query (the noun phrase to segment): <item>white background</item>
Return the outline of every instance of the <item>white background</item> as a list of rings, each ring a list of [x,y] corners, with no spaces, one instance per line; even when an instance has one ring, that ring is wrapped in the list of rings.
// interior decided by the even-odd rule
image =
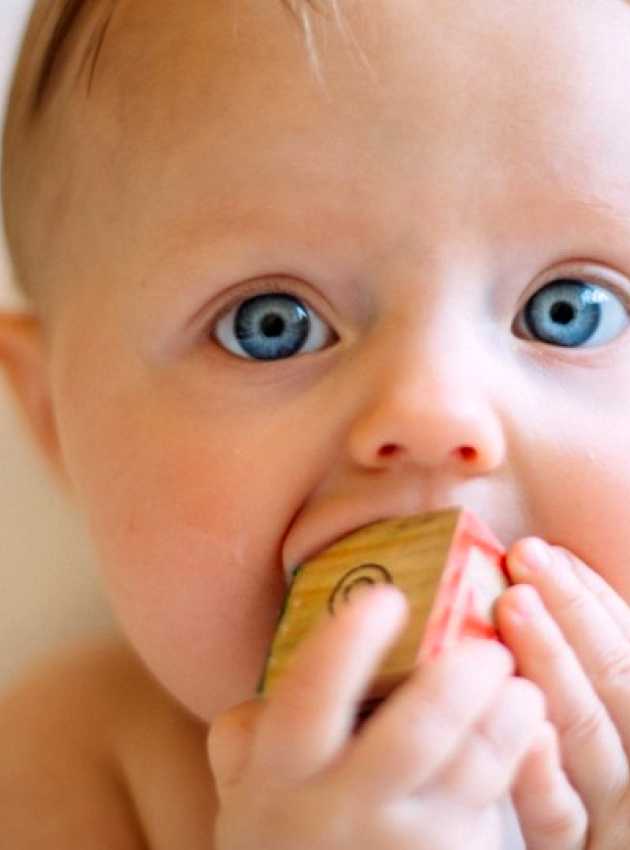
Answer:
[[[110,619],[98,585],[93,558],[81,519],[55,487],[46,468],[33,449],[9,392],[4,376],[0,374],[0,688],[4,687],[28,663],[58,646],[75,640],[81,635],[110,629]],[[0,113],[3,119],[8,85],[19,40],[31,6],[31,0],[0,0]],[[18,309],[21,303],[12,286],[3,233],[0,239],[0,309]]]

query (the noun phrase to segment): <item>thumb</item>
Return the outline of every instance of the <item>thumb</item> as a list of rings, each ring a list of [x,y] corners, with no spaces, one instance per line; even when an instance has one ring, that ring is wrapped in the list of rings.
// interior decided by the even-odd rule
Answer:
[[[211,768],[220,794],[222,789],[234,784],[241,778],[248,761],[258,723],[264,707],[262,700],[251,700],[235,707],[213,719],[207,739],[207,750]]]

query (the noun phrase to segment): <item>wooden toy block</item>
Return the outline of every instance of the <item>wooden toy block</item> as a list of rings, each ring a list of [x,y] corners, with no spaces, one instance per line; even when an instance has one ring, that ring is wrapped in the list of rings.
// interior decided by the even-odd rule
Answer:
[[[414,669],[420,659],[434,656],[467,635],[497,639],[493,616],[493,604],[509,583],[504,565],[505,551],[492,532],[467,510],[455,508],[419,516],[389,520],[371,524],[352,533],[306,562],[295,571],[269,655],[260,688],[262,694],[268,694],[285,671],[297,647],[324,616],[334,616],[361,588],[381,582],[394,584],[406,595],[410,610],[409,622],[379,669],[365,698],[369,702],[381,700]]]

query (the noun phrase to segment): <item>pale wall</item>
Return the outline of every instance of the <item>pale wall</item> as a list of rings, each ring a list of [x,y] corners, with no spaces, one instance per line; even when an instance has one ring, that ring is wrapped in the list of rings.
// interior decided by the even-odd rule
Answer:
[[[0,375],[0,689],[27,663],[58,645],[74,640],[80,635],[111,629],[110,619],[95,577],[94,562],[81,521],[53,487],[46,468],[34,453],[9,394],[4,380]],[[0,112],[4,113],[4,104],[10,71],[18,39],[31,4],[30,0],[0,0]],[[4,240],[0,237],[0,309],[20,304],[12,290]]]

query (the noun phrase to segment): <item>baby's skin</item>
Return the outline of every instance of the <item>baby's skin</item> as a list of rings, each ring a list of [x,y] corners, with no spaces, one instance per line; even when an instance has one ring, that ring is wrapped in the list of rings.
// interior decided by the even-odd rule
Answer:
[[[630,845],[630,391],[630,6],[622,0],[483,0],[351,0],[301,18],[279,0],[121,0],[86,5],[38,118],[27,122],[25,105],[60,3],[39,2],[20,65],[6,141],[5,194],[9,241],[34,299],[32,313],[0,316],[0,359],[33,435],[58,480],[85,517],[125,643],[79,648],[27,672],[0,704],[0,840],[13,850],[462,850],[626,850]],[[357,730],[356,709],[371,675],[406,619],[405,603],[390,587],[364,594],[310,637],[269,699],[254,696],[293,566],[366,523],[459,505],[475,512],[506,545],[512,582],[497,604],[499,642],[467,641],[419,669]],[[509,795],[524,839],[504,835],[500,816]]]

